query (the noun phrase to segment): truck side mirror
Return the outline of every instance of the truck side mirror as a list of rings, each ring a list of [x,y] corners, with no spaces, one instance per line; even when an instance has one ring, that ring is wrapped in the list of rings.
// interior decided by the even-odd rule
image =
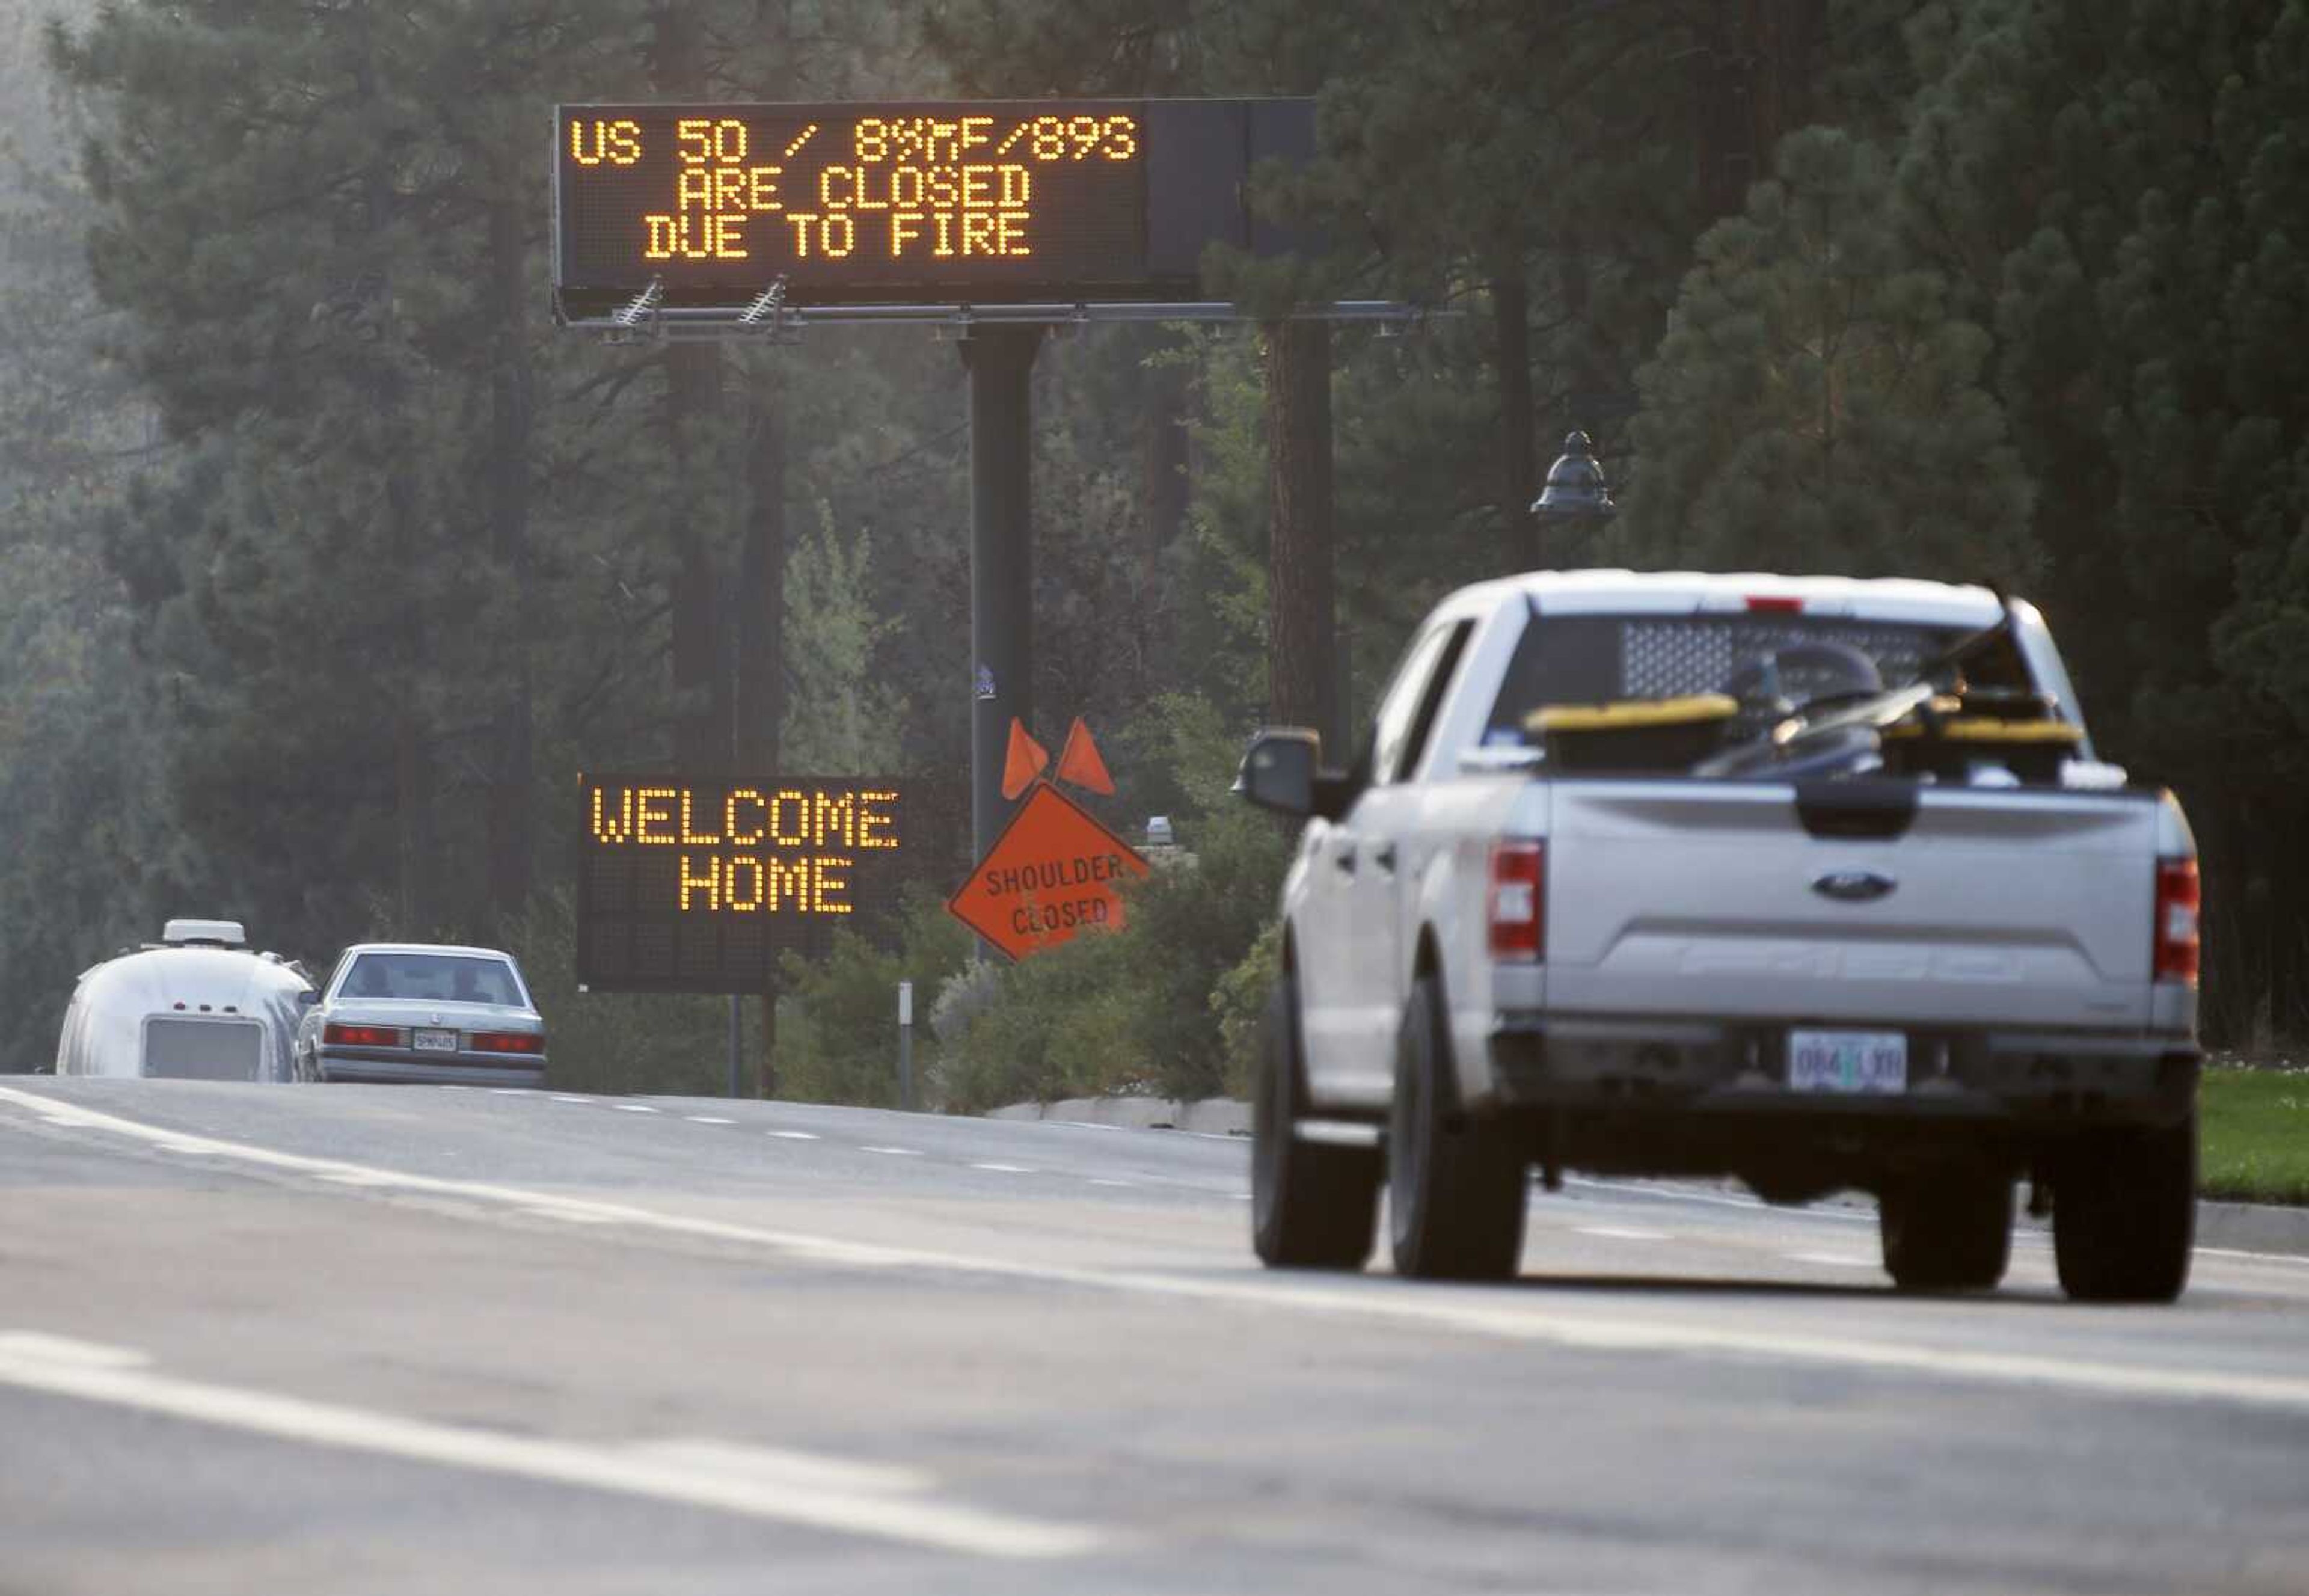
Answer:
[[[297,1000],[300,1007],[308,1008],[317,1003],[320,995],[316,989],[306,988],[299,991]]]
[[[1319,733],[1305,728],[1276,728],[1264,731],[1254,740],[1245,756],[1233,789],[1257,806],[1302,819],[1316,812],[1320,766],[1321,742]]]

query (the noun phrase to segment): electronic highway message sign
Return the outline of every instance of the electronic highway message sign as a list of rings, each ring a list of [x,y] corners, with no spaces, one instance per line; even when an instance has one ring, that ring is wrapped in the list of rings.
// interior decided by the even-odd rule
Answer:
[[[1246,178],[1260,160],[1304,160],[1315,149],[1311,100],[1079,100],[948,103],[561,106],[556,113],[557,291],[572,315],[599,314],[659,282],[668,307],[743,306],[783,279],[786,305],[809,306],[1193,298],[1202,251],[1214,241],[1272,254],[1303,241],[1250,214]]]
[[[894,780],[771,778],[689,779],[662,775],[582,776],[581,857],[577,892],[577,979],[597,991],[757,993],[769,990],[778,959],[789,951],[814,957],[827,950],[834,932],[894,906],[910,837],[904,786]]]

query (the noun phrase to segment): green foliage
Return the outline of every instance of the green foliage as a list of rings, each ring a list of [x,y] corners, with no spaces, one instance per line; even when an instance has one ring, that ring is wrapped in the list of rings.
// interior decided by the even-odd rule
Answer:
[[[1181,828],[1181,844],[1197,858],[1163,866],[1127,894],[1128,924],[1119,932],[1085,935],[998,973],[990,1004],[942,1046],[937,1083],[947,1108],[977,1113],[1010,1102],[1103,1095],[1201,1097],[1225,1090],[1231,1076],[1213,994],[1222,979],[1241,964],[1268,923],[1286,859],[1284,845],[1271,820],[1232,805]]]
[[[1933,577],[2027,585],[2038,568],[2028,531],[2031,492],[1997,404],[1979,381],[1991,348],[1986,332],[1950,314],[1943,281],[1911,262],[1889,204],[1886,164],[1872,148],[1837,131],[1815,128],[1789,137],[1778,153],[1778,179],[1752,190],[1746,215],[1717,224],[1705,237],[1656,360],[1640,376],[1647,406],[1635,430],[1645,469],[1630,490],[1621,537],[1633,558],[1646,564]]]
[[[890,4],[426,0],[388,10],[264,0],[73,3],[42,63],[27,5],[0,0],[0,789],[13,827],[0,857],[0,1064],[39,1057],[76,967],[179,911],[239,913],[261,940],[318,962],[354,935],[447,928],[516,945],[553,1007],[558,1077],[615,1086],[719,1083],[725,1005],[574,993],[562,886],[578,768],[661,768],[714,714],[737,622],[777,629],[784,767],[905,774],[930,796],[918,888],[943,894],[965,871],[969,570],[963,373],[949,351],[917,335],[814,328],[807,345],[684,354],[572,339],[545,316],[548,105],[658,93],[666,29],[693,27],[695,91],[720,96],[1318,93],[1323,159],[1259,202],[1327,230],[1323,258],[1235,269],[1257,308],[1336,293],[1408,293],[1457,311],[1397,336],[1335,335],[1337,593],[1352,703],[1365,707],[1415,620],[1444,590],[1524,564],[1534,547],[1501,461],[1578,423],[1596,433],[1628,511],[1615,528],[1554,536],[1549,557],[2002,577],[2049,610],[2105,750],[2183,791],[2207,855],[2210,1022],[2231,1037],[2309,1027],[2309,0],[1828,0],[1820,7],[1584,6],[1347,0],[890,0]],[[884,987],[900,967],[952,988],[938,1067],[958,1105],[1053,1089],[1210,1090],[1245,1061],[1282,844],[1220,792],[1267,699],[1267,433],[1255,334],[1146,326],[1051,339],[1036,370],[1036,734],[1087,718],[1121,784],[1111,820],[1170,813],[1202,861],[1142,890],[1130,930],[960,984],[938,915],[792,973],[778,1045],[796,1090],[880,1092]],[[1750,35],[1762,13],[1826,19],[1818,38]],[[774,538],[774,587],[740,580]]]
[[[937,902],[925,900],[909,910],[895,950],[881,949],[864,937],[841,932],[831,955],[817,963],[788,958],[774,1055],[780,1096],[798,1100],[889,1106],[898,1104],[896,993],[902,980],[914,986],[916,1042],[913,1061],[919,1100],[931,1106],[922,1088],[934,1078],[938,1056],[929,1013],[940,982],[966,959],[972,935]]]
[[[2201,1146],[2199,1190],[2206,1197],[2246,1201],[2309,1204],[2309,1076],[2296,1071],[2215,1069],[2205,1071],[2200,1103]]]

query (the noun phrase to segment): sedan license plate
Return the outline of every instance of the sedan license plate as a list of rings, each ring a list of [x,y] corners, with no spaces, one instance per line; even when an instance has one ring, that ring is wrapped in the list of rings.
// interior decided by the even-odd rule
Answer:
[[[454,1053],[458,1050],[458,1034],[455,1030],[419,1028],[413,1032],[413,1046],[416,1051],[426,1052]]]
[[[1788,1048],[1788,1087],[1794,1091],[1864,1095],[1904,1093],[1907,1081],[1907,1038],[1904,1033],[1890,1033],[1798,1029],[1790,1032]]]

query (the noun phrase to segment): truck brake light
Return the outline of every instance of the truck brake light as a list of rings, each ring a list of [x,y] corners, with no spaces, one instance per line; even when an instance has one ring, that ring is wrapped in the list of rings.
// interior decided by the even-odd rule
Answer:
[[[2154,979],[2176,982],[2194,986],[2199,979],[2201,962],[2201,883],[2198,863],[2193,858],[2162,859],[2158,866],[2155,915]]]
[[[1492,851],[1488,904],[1490,951],[1494,958],[1536,962],[1544,957],[1544,844],[1535,839],[1496,842]]]

